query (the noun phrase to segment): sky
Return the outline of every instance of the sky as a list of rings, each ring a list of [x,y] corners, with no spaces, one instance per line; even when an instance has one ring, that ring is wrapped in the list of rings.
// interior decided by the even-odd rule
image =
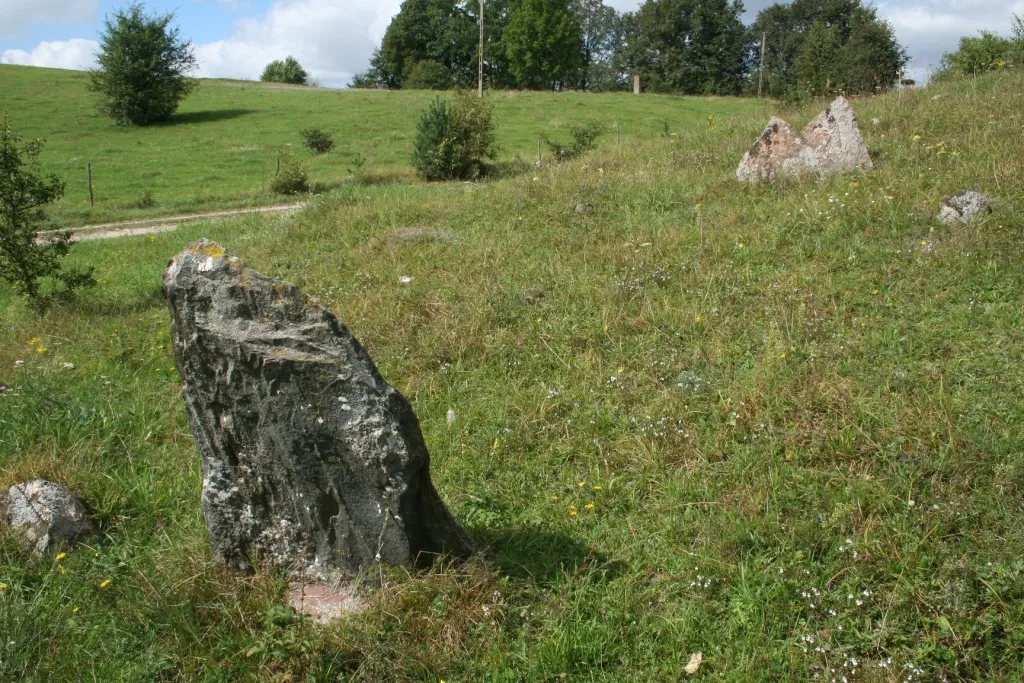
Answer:
[[[354,74],[365,70],[374,47],[378,46],[392,16],[397,12],[401,0],[151,0],[145,4],[147,12],[174,12],[183,36],[194,42],[200,65],[199,77],[257,79],[267,62],[293,55],[325,86],[343,87]],[[0,0],[0,62],[82,70],[93,66],[105,15],[127,4],[127,0]],[[1012,14],[1024,15],[1024,0],[889,0],[876,2],[879,14],[891,22],[901,43],[907,48],[912,60],[907,76],[921,80],[938,66],[944,52],[955,50],[959,38],[986,29],[1008,36]],[[778,0],[746,0],[744,21],[751,23],[759,10]],[[640,0],[605,0],[622,12],[636,9]]]

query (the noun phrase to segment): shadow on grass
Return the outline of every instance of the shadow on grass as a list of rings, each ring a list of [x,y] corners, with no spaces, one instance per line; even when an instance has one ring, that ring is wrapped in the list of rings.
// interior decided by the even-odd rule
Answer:
[[[531,526],[514,529],[497,530],[485,529],[471,529],[470,533],[486,557],[494,561],[501,573],[515,579],[538,585],[549,585],[566,575],[590,573],[595,581],[606,581],[621,575],[627,568],[625,564],[581,543],[571,536],[538,526]]]
[[[256,113],[256,110],[242,109],[225,109],[221,110],[212,110],[174,114],[172,117],[161,125],[170,126],[185,124],[197,124],[214,122],[218,121],[229,120]]]

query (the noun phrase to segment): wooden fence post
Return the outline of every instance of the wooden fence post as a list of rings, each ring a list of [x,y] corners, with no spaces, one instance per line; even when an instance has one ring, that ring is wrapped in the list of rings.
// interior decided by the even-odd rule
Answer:
[[[92,174],[91,163],[87,163],[88,183],[90,208],[94,208],[94,196],[92,178]]]

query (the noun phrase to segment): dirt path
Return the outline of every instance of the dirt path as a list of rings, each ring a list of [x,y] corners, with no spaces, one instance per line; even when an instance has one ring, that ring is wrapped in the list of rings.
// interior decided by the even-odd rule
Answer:
[[[38,233],[38,241],[45,242],[49,235],[68,231],[72,233],[72,242],[108,239],[167,232],[175,230],[181,224],[210,219],[256,214],[277,214],[288,213],[303,208],[305,203],[267,206],[185,215],[101,224],[56,230],[42,231]]]

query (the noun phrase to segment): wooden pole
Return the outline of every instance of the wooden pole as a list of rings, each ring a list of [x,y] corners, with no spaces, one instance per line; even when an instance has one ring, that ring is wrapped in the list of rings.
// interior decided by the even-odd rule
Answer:
[[[542,145],[541,147],[542,142],[541,138],[538,138],[537,143],[537,162],[536,164],[538,168],[542,166]]]
[[[639,75],[634,75],[634,95],[641,95],[641,80]]]
[[[760,62],[758,93],[758,98],[762,98],[763,82],[763,78],[765,58],[766,32],[763,32],[762,38]]]
[[[480,0],[479,33],[478,77],[478,95],[481,99],[483,96],[484,50],[484,0]]]
[[[94,208],[94,194],[93,189],[92,176],[91,163],[87,163],[88,180],[89,198],[90,204],[90,208]]]

